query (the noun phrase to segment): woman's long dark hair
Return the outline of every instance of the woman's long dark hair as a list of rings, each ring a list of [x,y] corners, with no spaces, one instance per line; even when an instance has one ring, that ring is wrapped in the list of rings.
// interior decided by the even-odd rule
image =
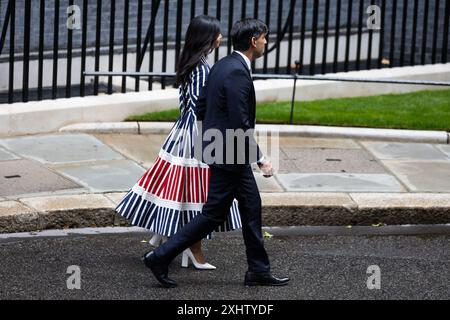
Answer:
[[[179,59],[176,76],[177,85],[185,83],[188,79],[189,75],[204,55],[206,58],[206,56],[214,50],[214,44],[220,33],[220,22],[215,18],[204,15],[200,15],[191,20],[186,33],[185,40],[185,44]]]

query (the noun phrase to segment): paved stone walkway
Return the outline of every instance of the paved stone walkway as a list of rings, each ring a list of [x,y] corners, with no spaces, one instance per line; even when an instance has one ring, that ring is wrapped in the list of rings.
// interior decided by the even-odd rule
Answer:
[[[265,203],[278,199],[279,203],[318,205],[338,204],[350,208],[354,205],[390,205],[383,202],[388,198],[392,206],[426,205],[447,207],[446,216],[450,207],[450,145],[367,141],[360,140],[294,137],[279,137],[279,148],[272,154],[265,148],[278,170],[273,178],[264,178],[255,166],[254,173]],[[55,207],[64,210],[61,202],[70,203],[69,208],[76,208],[78,204],[87,208],[98,208],[94,204],[105,200],[104,194],[110,203],[108,207],[113,207],[148,168],[156,157],[166,135],[110,134],[57,133],[0,139],[0,216],[18,212],[49,210]],[[86,202],[80,201],[84,197]]]

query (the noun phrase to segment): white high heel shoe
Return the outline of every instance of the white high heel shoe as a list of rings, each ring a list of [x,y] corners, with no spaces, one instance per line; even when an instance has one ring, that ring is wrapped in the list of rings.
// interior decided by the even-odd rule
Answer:
[[[166,241],[167,241],[167,237],[160,235],[155,233],[152,237],[149,242],[149,244],[155,247],[157,247]]]
[[[197,262],[192,252],[188,247],[183,253],[182,256],[182,267],[187,268],[189,264],[189,259],[191,260],[195,268],[201,270],[214,270],[217,268],[216,267],[208,263],[200,264],[202,263]]]

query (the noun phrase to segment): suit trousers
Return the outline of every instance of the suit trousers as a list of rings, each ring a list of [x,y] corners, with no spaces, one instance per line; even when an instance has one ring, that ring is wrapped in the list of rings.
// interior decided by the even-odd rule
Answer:
[[[264,241],[262,233],[261,212],[261,199],[257,185],[250,165],[246,165],[243,170],[237,171],[231,171],[213,166],[211,166],[210,187],[208,194],[207,201],[203,207],[202,213],[197,215],[186,225],[175,234],[167,241],[153,251],[156,258],[167,264],[186,249],[202,239],[212,232],[220,224],[225,220],[233,199],[237,198],[241,216],[243,237],[246,248],[246,253],[248,265],[248,270],[254,272],[270,272],[270,265],[268,256],[264,247]]]

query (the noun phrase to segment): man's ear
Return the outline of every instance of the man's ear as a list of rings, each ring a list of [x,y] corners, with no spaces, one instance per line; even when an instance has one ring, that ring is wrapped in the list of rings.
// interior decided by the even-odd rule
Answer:
[[[255,47],[256,49],[256,45],[257,39],[254,37],[251,38],[251,43],[252,47]]]

